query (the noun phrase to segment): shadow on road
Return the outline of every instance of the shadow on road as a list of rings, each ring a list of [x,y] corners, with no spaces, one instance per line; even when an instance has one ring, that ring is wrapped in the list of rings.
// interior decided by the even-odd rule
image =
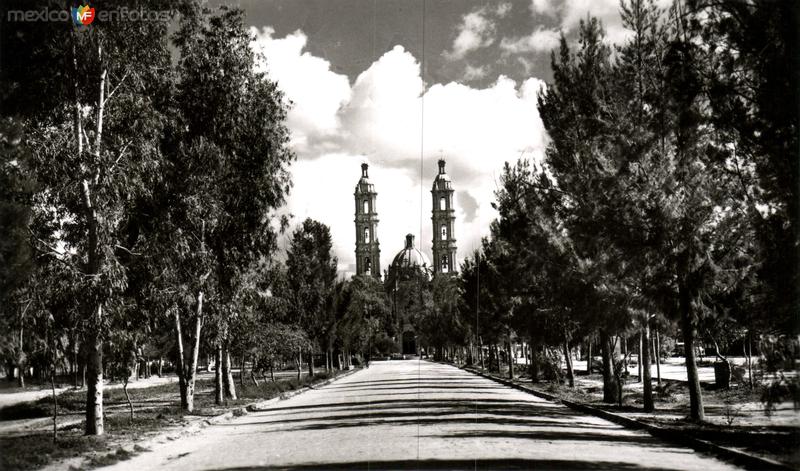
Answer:
[[[355,462],[307,464],[297,466],[281,467],[246,467],[218,468],[213,471],[245,471],[268,470],[293,470],[297,471],[312,470],[418,470],[504,470],[644,470],[652,471],[667,470],[670,468],[641,467],[631,463],[603,461],[514,459],[515,460],[419,460]]]

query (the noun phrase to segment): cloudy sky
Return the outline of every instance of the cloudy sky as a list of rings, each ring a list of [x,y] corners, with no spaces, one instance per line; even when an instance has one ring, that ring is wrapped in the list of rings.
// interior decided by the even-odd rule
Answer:
[[[271,78],[277,81],[294,105],[288,119],[298,160],[292,167],[294,186],[286,210],[294,215],[295,224],[309,216],[330,225],[341,275],[354,273],[355,230],[353,193],[363,161],[370,164],[370,178],[377,188],[382,269],[386,269],[394,255],[403,247],[405,233],[416,234],[418,247],[431,257],[431,186],[439,157],[444,157],[455,188],[456,228],[459,262],[475,248],[497,214],[490,207],[503,163],[521,157],[540,159],[548,140],[536,107],[537,94],[551,78],[550,51],[557,46],[560,32],[573,42],[579,22],[589,13],[602,19],[611,41],[623,41],[627,33],[620,25],[617,0],[520,0],[516,1],[424,0],[244,0],[234,3],[244,8],[256,39],[253,44]]]

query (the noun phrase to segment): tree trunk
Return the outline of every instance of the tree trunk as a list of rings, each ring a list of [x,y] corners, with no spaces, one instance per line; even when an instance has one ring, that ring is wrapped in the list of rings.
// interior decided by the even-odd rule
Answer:
[[[260,386],[255,374],[255,368],[251,368],[250,373],[250,375],[251,379],[256,387],[258,387]]]
[[[18,387],[25,388],[25,363],[24,345],[23,341],[24,339],[22,326],[20,326],[19,339],[19,349],[17,353],[18,384]],[[24,312],[22,316],[24,317]],[[22,319],[19,321],[22,322]]]
[[[752,361],[752,332],[748,331],[746,339],[747,349],[745,352],[747,362],[748,374],[748,382],[751,389],[753,388]]]
[[[159,378],[163,377],[163,367],[164,361],[163,356],[160,356],[159,358],[158,369],[158,373]]]
[[[229,349],[226,342],[223,352],[223,374],[224,394],[227,399],[236,400],[237,398],[234,381],[231,369],[231,361]]]
[[[308,358],[308,364],[309,378],[313,378],[314,376],[314,368],[313,355],[313,351],[309,349]]]
[[[495,344],[494,346],[495,350],[496,368],[498,374],[502,374],[501,371],[501,365],[500,350],[499,345]]]
[[[641,333],[640,350],[640,367],[642,372],[643,388],[643,407],[645,412],[652,412],[654,409],[654,404],[652,390],[651,365],[650,352],[650,340],[649,323],[646,323]]]
[[[534,384],[539,382],[539,372],[538,349],[538,343],[536,339],[532,338],[530,342],[529,350],[530,364],[530,372],[531,380]]]
[[[571,355],[570,354],[570,348],[567,340],[563,341],[563,346],[566,364],[568,384],[570,388],[574,388],[574,373]]]
[[[592,371],[593,362],[592,355],[592,343],[590,339],[587,344],[587,367],[586,369],[587,375],[591,375]]]
[[[608,403],[616,403],[618,390],[619,385],[614,374],[614,360],[613,349],[610,336],[604,332],[600,332],[600,338],[602,361],[603,389],[603,402]]]
[[[628,352],[627,337],[618,336],[618,340],[620,343],[620,347],[622,358],[621,357],[622,363],[622,369],[623,377],[626,377],[628,372],[629,350]]]
[[[271,382],[275,383],[274,368],[274,362],[272,361],[270,361],[270,376]]]
[[[523,343],[523,352],[525,359],[525,363],[529,368],[530,362],[530,348],[529,343]]]
[[[186,373],[184,363],[184,350],[180,314],[179,307],[173,307],[174,312],[176,335],[177,350],[176,357],[176,372],[178,376],[181,410],[190,410],[188,396]]]
[[[102,435],[104,431],[103,402],[103,372],[102,345],[99,330],[103,312],[103,306],[99,305],[96,309],[95,314],[95,325],[90,328],[86,339],[87,345],[87,382],[86,417],[85,430],[87,435]]]
[[[129,407],[130,415],[130,422],[132,423],[134,419],[134,411],[130,397],[128,391],[128,380],[127,375],[123,375],[126,377],[123,380],[123,390]]]
[[[50,378],[51,385],[51,389],[53,404],[53,442],[56,443],[57,441],[57,431],[58,409],[57,397],[55,385],[56,365],[55,344],[52,348],[53,353],[52,366]],[[52,332],[51,335],[52,338]]]
[[[222,405],[224,399],[223,395],[224,391],[222,365],[223,361],[222,356],[222,347],[220,342],[215,345],[215,404]]]
[[[295,361],[296,361],[296,365],[297,381],[299,382],[301,378],[301,373],[302,357],[300,352],[298,352],[298,354]]]
[[[239,377],[240,381],[240,385],[243,389],[244,387],[245,380],[246,360],[246,356],[242,355],[240,363],[240,375]]]
[[[642,382],[642,362],[643,354],[642,356],[643,345],[642,336],[642,332],[640,331],[638,342],[638,348],[637,371],[637,382]]]
[[[693,321],[693,316],[689,289],[684,280],[679,286],[679,291],[681,314],[681,324],[684,342],[685,352],[685,359],[690,400],[690,418],[697,421],[704,421],[704,411],[702,393],[700,385],[695,355],[695,335]]]
[[[655,334],[654,357],[655,355],[657,374],[657,383],[659,387],[662,385],[660,365],[661,364],[660,351],[660,342],[659,333],[656,328]]]
[[[510,339],[507,343],[508,349],[508,369],[509,379],[513,380],[514,378],[514,361],[512,357],[512,345]]]
[[[87,373],[88,379],[85,428],[87,435],[100,435],[104,434],[103,399],[103,369],[101,328],[104,308],[101,302],[95,309],[94,325],[89,328],[87,359]],[[86,177],[81,181],[82,199],[83,205],[86,212],[87,232],[87,275],[98,275],[101,271],[101,251],[99,247],[99,235],[97,210],[92,198],[90,181]],[[103,66],[100,74],[99,89],[94,148],[95,159],[99,159],[103,132],[103,125],[107,69]],[[80,126],[80,109],[76,93],[76,112],[78,119],[76,124],[79,131]],[[78,135],[78,156],[82,157],[82,137]],[[102,49],[98,47],[98,57],[102,58]],[[75,82],[76,91],[79,85]],[[73,59],[77,62],[77,56]]]
[[[25,365],[23,361],[18,361],[17,364],[17,371],[18,369],[17,379],[18,387],[20,388],[24,388],[26,387],[25,382]]]
[[[193,412],[194,408],[194,403],[193,403],[195,391],[196,374],[199,358],[200,340],[202,325],[202,317],[204,294],[201,290],[197,298],[197,307],[195,319],[195,326],[190,353],[190,363],[186,369],[185,367],[186,393],[187,404],[186,411]]]

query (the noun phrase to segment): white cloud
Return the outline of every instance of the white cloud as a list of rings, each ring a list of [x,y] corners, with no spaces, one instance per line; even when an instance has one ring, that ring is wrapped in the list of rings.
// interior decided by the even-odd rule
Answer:
[[[606,31],[607,42],[621,44],[631,37],[632,32],[623,27],[620,15],[620,7],[619,0],[565,0],[561,10],[561,26],[564,31],[572,31],[577,30],[581,20],[585,21],[588,15],[596,17],[601,21]],[[668,8],[673,0],[657,0],[656,3],[659,8]]]
[[[489,223],[497,216],[491,205],[503,162],[516,160],[523,151],[533,158],[541,158],[544,152],[546,136],[536,105],[537,94],[544,84],[534,77],[520,83],[502,76],[487,88],[474,88],[458,83],[433,84],[426,91],[420,73],[420,64],[409,51],[398,46],[388,51],[357,77],[348,91],[334,90],[338,97],[348,97],[331,117],[332,104],[325,108],[325,119],[289,122],[293,132],[298,125],[301,132],[321,133],[333,122],[338,135],[327,140],[328,149],[304,155],[292,167],[294,185],[286,210],[295,215],[295,224],[310,216],[331,226],[340,273],[353,272],[355,239],[353,190],[360,176],[360,165],[364,160],[370,163],[369,173],[378,193],[377,203],[379,214],[378,238],[381,243],[381,268],[386,270],[394,255],[403,247],[405,233],[417,234],[417,246],[431,257],[431,185],[440,155],[444,157],[456,191],[457,220],[455,230],[459,261],[480,244],[480,238],[488,234]],[[301,58],[285,58],[287,64],[305,67],[308,54],[295,47],[293,51]],[[268,64],[272,62],[271,52],[275,49],[266,51]],[[323,76],[330,74],[329,68],[322,68]],[[331,84],[338,86],[338,80],[331,80]]]
[[[554,5],[552,0],[531,0],[531,9],[533,13],[551,16],[555,15],[556,9]]]
[[[288,117],[288,122],[293,132],[292,144],[300,156],[313,151],[312,147],[314,143],[336,133],[339,128],[338,113],[340,106],[350,99],[350,85],[346,76],[332,72],[328,61],[303,51],[307,43],[307,36],[299,30],[281,39],[273,39],[274,29],[265,26],[261,31],[250,28],[256,39],[250,44],[260,62],[259,66],[267,71],[272,79],[277,81],[279,85],[293,105]]]
[[[509,2],[505,2],[498,5],[495,10],[495,14],[500,18],[504,18],[505,17],[511,12],[512,8],[512,4]]]
[[[487,76],[489,72],[489,68],[486,66],[473,66],[469,64],[465,64],[464,79],[468,81],[474,80],[481,79]]]
[[[462,59],[465,55],[471,51],[486,47],[492,44],[494,40],[495,26],[494,21],[488,17],[488,10],[485,8],[481,8],[464,15],[458,29],[458,33],[454,41],[450,51],[445,51],[444,56],[451,60],[455,60]],[[501,5],[495,13],[501,13],[504,15],[511,9],[505,10]]]
[[[500,47],[505,53],[512,54],[516,54],[534,52],[543,52],[550,51],[558,47],[560,38],[560,34],[557,30],[547,29],[540,26],[530,35],[517,38],[504,38],[501,40]]]

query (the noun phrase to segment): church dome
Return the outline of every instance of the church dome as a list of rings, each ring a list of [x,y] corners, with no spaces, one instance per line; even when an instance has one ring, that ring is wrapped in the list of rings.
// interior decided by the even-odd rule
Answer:
[[[387,281],[390,286],[394,286],[397,281],[409,280],[414,278],[414,272],[421,272],[427,277],[433,267],[424,253],[414,247],[414,237],[411,233],[406,236],[406,244],[404,249],[397,253],[390,266]]]
[[[414,246],[414,237],[411,233],[406,236],[406,243],[405,248],[400,251],[394,258],[392,262],[392,267],[402,269],[414,267],[430,267],[430,262],[426,256]]]

